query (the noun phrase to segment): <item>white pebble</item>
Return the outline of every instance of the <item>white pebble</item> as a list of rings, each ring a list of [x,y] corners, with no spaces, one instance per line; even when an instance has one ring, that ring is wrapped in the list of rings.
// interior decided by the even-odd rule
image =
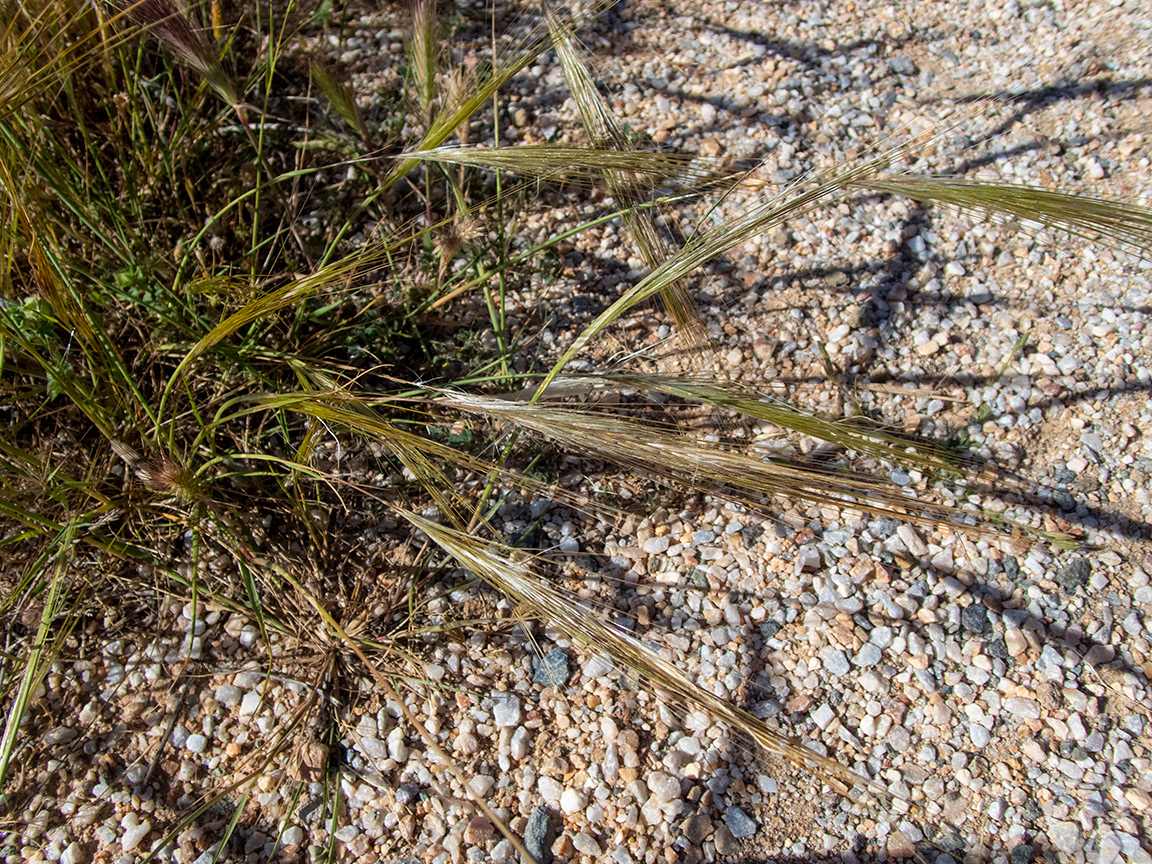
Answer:
[[[151,823],[146,820],[126,830],[121,840],[121,845],[122,851],[127,852],[134,851],[149,833],[151,829]]]
[[[510,754],[512,758],[518,761],[522,760],[528,755],[530,748],[530,739],[528,731],[524,726],[519,726],[512,735],[510,741]]]
[[[564,789],[560,797],[560,808],[566,814],[570,815],[583,809],[587,803],[586,797],[575,789],[569,787]]]
[[[398,763],[402,764],[406,762],[409,754],[409,750],[404,740],[403,733],[400,727],[395,727],[389,735],[387,741],[387,745],[389,756]]]
[[[562,795],[564,790],[560,783],[552,777],[542,776],[537,780],[537,788],[544,802],[554,806],[558,804]]]
[[[283,832],[282,839],[285,846],[298,846],[302,843],[304,838],[302,827],[293,825]]]
[[[482,799],[486,798],[493,788],[495,784],[494,778],[489,775],[480,774],[473,777],[469,782],[469,786],[473,793]]]
[[[680,798],[680,784],[678,780],[666,774],[659,772],[654,772],[647,778],[647,786],[660,804]]]
[[[647,540],[643,545],[644,551],[649,554],[659,554],[665,552],[669,547],[671,538],[667,535],[657,537],[653,537]]]
[[[245,693],[241,701],[239,713],[241,717],[249,716],[256,712],[260,705],[261,701],[261,697],[259,691],[250,691]]]
[[[185,743],[185,747],[190,751],[194,753],[201,753],[207,748],[207,739],[204,735],[196,733],[189,735]]]
[[[508,693],[493,693],[493,716],[496,727],[509,728],[518,726],[521,721],[521,708],[519,699],[515,695]]]

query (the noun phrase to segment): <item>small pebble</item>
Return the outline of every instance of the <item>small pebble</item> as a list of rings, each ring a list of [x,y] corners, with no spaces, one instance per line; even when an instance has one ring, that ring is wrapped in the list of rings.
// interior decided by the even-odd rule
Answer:
[[[963,608],[961,612],[961,623],[965,630],[977,636],[985,636],[991,634],[992,630],[991,623],[988,616],[986,606],[980,602],[974,602]]]
[[[669,535],[665,535],[650,538],[644,542],[643,547],[644,551],[651,555],[659,554],[664,552],[669,548],[671,540]]]
[[[194,753],[202,753],[206,748],[208,743],[206,737],[200,733],[196,733],[188,736],[185,742],[185,747],[190,751]]]
[[[547,808],[538,805],[533,811],[524,830],[523,842],[526,850],[539,864],[551,864],[552,858],[552,831]],[[521,864],[532,864],[532,862],[526,862],[522,861]]]
[[[753,836],[757,830],[757,824],[739,806],[731,805],[725,809],[724,817],[725,824],[735,839],[742,839]]]
[[[844,652],[838,649],[828,648],[821,653],[821,660],[823,668],[831,674],[838,677],[848,674],[851,668],[848,660]]]
[[[147,819],[126,830],[121,839],[121,847],[124,852],[130,852],[136,849],[149,833],[151,830],[151,824]]]
[[[603,854],[600,846],[594,838],[586,832],[580,831],[573,839],[573,844],[577,851],[585,855],[597,857]]]
[[[510,693],[499,692],[492,695],[493,705],[492,714],[496,726],[504,728],[516,727],[520,724],[522,715],[520,702],[519,698]]]
[[[875,645],[871,643],[865,643],[857,654],[852,659],[853,664],[859,667],[870,667],[875,666],[881,662],[882,656],[881,650]]]
[[[1087,559],[1077,558],[1060,568],[1056,574],[1055,581],[1063,587],[1066,594],[1074,594],[1077,588],[1083,589],[1087,587],[1091,574],[1091,564]]]
[[[568,657],[562,649],[555,647],[547,654],[538,660],[533,675],[533,682],[546,687],[559,687],[566,684],[570,675]]]

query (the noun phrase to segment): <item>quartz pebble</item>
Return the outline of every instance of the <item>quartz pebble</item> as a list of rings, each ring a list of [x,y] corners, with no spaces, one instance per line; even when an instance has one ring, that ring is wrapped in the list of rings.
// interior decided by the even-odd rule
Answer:
[[[136,849],[150,833],[152,827],[150,821],[145,820],[126,828],[121,840],[121,847],[124,852],[130,852]]]
[[[521,711],[520,700],[514,695],[506,693],[495,693],[493,697],[493,719],[498,727],[516,727],[521,721]]]

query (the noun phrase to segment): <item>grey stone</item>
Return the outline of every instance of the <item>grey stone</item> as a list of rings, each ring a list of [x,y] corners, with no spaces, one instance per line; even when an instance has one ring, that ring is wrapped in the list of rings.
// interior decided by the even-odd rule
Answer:
[[[560,687],[566,684],[570,676],[570,670],[567,656],[561,648],[555,647],[546,655],[538,660],[533,676],[533,681],[544,686]]]
[[[865,667],[871,667],[879,664],[882,658],[882,652],[878,647],[871,643],[865,643],[852,661],[856,666]]]
[[[847,674],[851,668],[848,660],[844,652],[838,649],[828,648],[821,653],[821,659],[823,667],[828,673],[838,677]]]
[[[1059,570],[1056,575],[1055,581],[1062,586],[1067,594],[1074,594],[1077,588],[1084,588],[1088,585],[1091,574],[1091,564],[1087,559],[1077,558],[1070,562]]]
[[[882,649],[890,647],[893,641],[893,633],[892,628],[884,625],[874,627],[869,636],[869,641],[873,644]]]
[[[701,844],[713,833],[713,825],[707,813],[698,813],[684,820],[681,826],[681,830],[688,841],[696,846]]]
[[[761,637],[766,641],[774,638],[779,633],[781,626],[777,621],[766,621],[760,625],[760,629]]]
[[[1066,821],[1057,820],[1049,818],[1048,823],[1048,836],[1057,849],[1067,855],[1071,855],[1081,849],[1083,840],[1080,829],[1075,823]]]
[[[1022,629],[1024,624],[1029,620],[1030,615],[1027,610],[1015,609],[1007,609],[1002,614],[1004,624],[1006,628]]]
[[[1040,716],[1040,707],[1038,702],[1034,700],[1018,697],[1009,697],[1003,701],[1003,707],[1009,713],[1024,719],[1038,719]]]
[[[1005,575],[1010,579],[1015,580],[1019,574],[1019,561],[1013,556],[1009,555],[1002,558],[1002,563]]]
[[[726,808],[724,817],[726,826],[734,838],[741,839],[749,837],[755,834],[758,826],[755,821],[746,814],[738,807],[733,805]]]
[[[905,75],[914,75],[918,71],[915,63],[908,57],[901,55],[897,55],[889,58],[888,63],[890,70],[895,73]]]
[[[977,636],[986,636],[992,633],[991,623],[989,619],[986,606],[981,602],[975,602],[963,608],[961,615],[961,623],[964,629]]]
[[[1113,831],[1103,837],[1100,843],[1100,851],[1099,864],[1143,864],[1152,859],[1148,852],[1142,848],[1138,839],[1130,834],[1123,832]]]
[[[536,860],[537,864],[550,864],[553,858],[551,848],[554,837],[548,811],[544,806],[537,806],[530,816],[524,831],[524,846],[527,852]],[[532,862],[522,860],[522,864],[532,864]]]
[[[585,832],[579,832],[573,839],[573,844],[578,852],[587,855],[597,857],[603,854],[601,847],[591,835]]]
[[[738,844],[729,828],[725,825],[721,825],[716,830],[713,838],[717,853],[726,856],[734,855],[738,850]]]
[[[984,646],[984,653],[989,657],[1001,659],[1007,659],[1008,653],[1006,644],[1003,639],[998,638],[986,642]]]
[[[1085,432],[1080,437],[1080,443],[1097,454],[1103,453],[1104,449],[1101,437],[1097,432]]]
[[[664,552],[669,548],[671,538],[667,535],[657,537],[653,537],[647,540],[643,545],[643,550],[649,554],[659,554]]]
[[[420,795],[420,790],[418,786],[412,783],[405,783],[396,788],[395,795],[397,803],[401,805],[406,805],[412,803],[418,799]]]

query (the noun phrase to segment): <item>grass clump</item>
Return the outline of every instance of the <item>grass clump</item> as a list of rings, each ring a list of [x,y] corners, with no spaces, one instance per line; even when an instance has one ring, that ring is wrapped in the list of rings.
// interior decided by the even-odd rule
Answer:
[[[720,496],[768,514],[779,500],[797,500],[986,536],[1029,533],[963,501],[913,495],[858,468],[863,457],[964,479],[971,491],[993,482],[947,445],[895,432],[882,419],[822,416],[723,377],[689,286],[695,273],[733,247],[866,189],[1040,224],[1147,253],[1149,212],[1133,206],[1034,189],[903,174],[899,166],[922,142],[885,150],[797,183],[742,215],[670,243],[658,220],[685,199],[738,185],[718,165],[637,148],[602,96],[574,36],[586,17],[549,7],[528,34],[484,62],[450,62],[435,2],[414,3],[407,65],[380,99],[368,100],[335,61],[301,45],[327,38],[331,8],[273,4],[196,7],[160,0],[103,6],[50,0],[2,6],[4,59],[0,65],[0,412],[8,433],[0,443],[5,724],[0,746],[0,783],[13,821],[21,817],[48,751],[23,731],[59,710],[44,683],[110,641],[139,640],[133,670],[192,693],[212,654],[196,624],[207,612],[254,650],[266,682],[289,678],[302,695],[282,721],[218,778],[202,778],[200,796],[174,795],[157,856],[222,800],[234,808],[220,832],[231,836],[260,783],[289,750],[296,765],[292,803],[318,782],[333,826],[341,810],[335,750],[347,731],[333,705],[384,699],[469,790],[420,706],[435,713],[450,691],[426,677],[422,653],[431,642],[534,618],[641,678],[682,710],[699,710],[846,791],[878,785],[833,758],[818,756],[692,680],[659,653],[541,574],[573,571],[502,532],[501,510],[517,500],[613,520],[627,507],[563,480],[575,458],[688,492]],[[619,217],[647,271],[567,343],[547,352],[509,312],[509,292],[523,291],[571,236]],[[470,127],[510,81],[550,47],[559,57],[589,145],[472,146]],[[578,375],[569,368],[633,308],[661,296],[695,374],[678,376],[623,369]],[[517,234],[521,214],[561,184],[605,186],[615,208],[532,241]],[[689,425],[711,411],[828,443],[831,459],[766,459],[734,437]],[[142,784],[154,778],[168,734],[141,763],[113,754],[116,770]],[[478,580],[503,612],[445,612],[446,598],[474,597]],[[472,796],[514,848],[521,842],[479,795]]]

